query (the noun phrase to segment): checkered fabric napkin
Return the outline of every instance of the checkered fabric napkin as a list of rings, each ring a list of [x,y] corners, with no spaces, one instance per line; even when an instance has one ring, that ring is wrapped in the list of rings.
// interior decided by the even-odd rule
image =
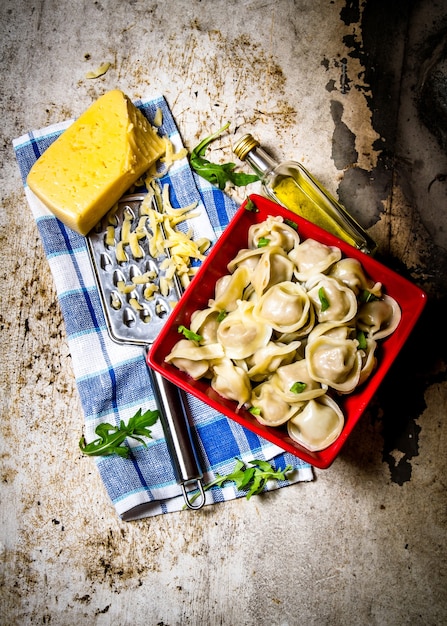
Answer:
[[[140,408],[144,410],[156,408],[145,358],[145,348],[116,344],[109,337],[84,238],[66,227],[51,214],[26,185],[26,177],[34,162],[73,120],[30,133],[14,140],[13,144],[28,202],[37,225],[54,279],[63,316],[77,384],[85,416],[84,430],[87,443],[96,437],[94,430],[100,422],[118,424],[120,420],[127,421]],[[116,455],[95,458],[99,473],[119,516],[126,521],[180,510],[185,506],[181,490],[176,480],[160,421],[152,429],[153,439],[148,440],[147,448],[130,439],[128,444],[131,448],[130,458],[124,459]],[[226,474],[233,470],[236,456],[245,462],[255,459],[269,460],[279,470],[289,463],[295,470],[288,481],[268,485],[267,489],[275,489],[300,481],[313,480],[312,467],[230,420],[193,397],[188,396],[192,417],[191,425],[206,483],[215,478],[215,473]],[[172,206],[179,207],[198,201],[200,217],[192,219],[188,225],[193,227],[196,236],[205,236],[214,240],[220,235],[237,208],[228,196],[199,177],[190,168],[185,158],[177,161],[159,182],[169,184]],[[151,122],[158,108],[162,109],[164,119],[159,133],[168,135],[178,151],[183,145],[173,117],[164,98],[158,95],[155,99],[135,103]],[[227,483],[223,488],[214,488],[206,492],[206,504],[229,500],[246,495]]]

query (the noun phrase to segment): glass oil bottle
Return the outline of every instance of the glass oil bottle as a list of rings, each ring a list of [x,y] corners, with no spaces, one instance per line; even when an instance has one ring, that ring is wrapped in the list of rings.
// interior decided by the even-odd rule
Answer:
[[[259,143],[250,133],[240,138],[234,146],[232,150],[241,161],[246,161],[261,179],[264,194],[268,197],[365,253],[371,255],[377,251],[377,245],[373,240],[345,209],[300,163],[292,161],[277,162],[261,147]]]

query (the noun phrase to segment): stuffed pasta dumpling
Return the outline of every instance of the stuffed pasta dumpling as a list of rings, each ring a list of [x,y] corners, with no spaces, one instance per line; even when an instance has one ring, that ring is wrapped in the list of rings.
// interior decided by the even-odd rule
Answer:
[[[291,438],[311,451],[317,451],[325,449],[335,441],[340,435],[344,425],[344,417],[342,411],[333,399],[326,395],[310,401],[294,416],[289,420],[287,425],[288,433]]]
[[[223,276],[216,282],[215,291],[215,298],[209,301],[209,307],[213,308],[219,311],[231,312],[237,308],[237,301],[241,299],[244,291],[250,282],[250,271],[247,266],[242,265],[235,270],[233,274],[227,274]]]
[[[381,299],[375,300],[362,304],[359,310],[357,318],[357,324],[359,328],[376,339],[382,339],[388,336],[395,331],[401,319],[401,310],[395,299],[385,294]]]
[[[253,311],[253,316],[260,321],[268,324],[277,331],[283,333],[290,333],[298,330],[308,323],[310,311],[310,301],[307,293],[303,287],[297,283],[289,281],[283,281],[272,286],[266,291],[255,305]]]
[[[322,334],[307,344],[305,352],[310,375],[313,379],[342,393],[351,393],[359,383],[362,366],[362,353],[358,349],[358,340],[339,337],[335,337]]]
[[[273,247],[263,248],[264,252],[260,258],[258,263],[251,276],[251,283],[258,298],[261,297],[264,292],[272,286],[285,281],[290,281],[293,275],[294,268],[293,263],[279,246],[271,246]]]
[[[192,332],[200,336],[202,345],[217,343],[217,330],[219,326],[219,312],[211,308],[195,311],[191,316],[190,328]]]
[[[165,361],[174,365],[180,370],[185,372],[193,378],[198,380],[202,377],[208,377],[210,366],[210,361],[223,357],[224,353],[222,347],[218,343],[204,346],[200,346],[195,342],[186,339],[182,339],[175,344],[169,354],[165,357]]]
[[[294,273],[297,280],[304,282],[315,274],[325,272],[337,261],[341,259],[341,250],[334,246],[328,246],[311,238],[309,238],[296,247],[289,253],[289,257],[294,263],[296,267]]]
[[[277,246],[281,247],[286,252],[290,252],[292,249],[300,244],[300,238],[298,232],[293,228],[284,222],[284,219],[280,216],[269,216],[264,221],[253,225],[249,228],[248,237],[248,244],[249,248],[258,248],[261,241],[264,245]]]
[[[273,375],[271,379],[271,383],[281,397],[289,403],[304,402],[323,395],[327,392],[328,386],[315,381],[310,375],[308,369],[306,359],[301,359],[289,364],[279,367]]]
[[[357,296],[363,291],[368,291],[379,298],[381,294],[382,285],[379,281],[375,283],[367,277],[359,260],[357,259],[347,257],[339,260],[331,267],[329,275],[337,279],[351,289]]]
[[[266,346],[270,340],[272,333],[272,327],[266,322],[261,322],[253,317],[253,303],[244,301],[239,301],[238,306],[235,310],[231,312],[221,321],[217,330],[217,337],[218,341],[222,346],[226,356],[232,359],[245,359],[253,354],[260,348]]]
[[[285,400],[278,394],[276,389],[268,381],[262,383],[253,389],[251,397],[252,412],[260,423],[267,426],[279,426],[285,423],[296,414],[302,403],[295,403],[292,405]]]
[[[281,366],[291,363],[296,358],[298,350],[302,342],[298,341],[292,341],[288,344],[275,341],[270,341],[266,346],[256,351],[247,361],[248,367],[248,374],[251,381],[259,382],[267,378]]]
[[[228,358],[223,358],[213,365],[212,371],[213,375],[211,381],[211,386],[217,393],[226,398],[237,402],[239,408],[250,400],[251,394],[251,384],[246,372],[244,369],[236,365]]]
[[[320,323],[329,321],[343,324],[353,319],[357,312],[357,299],[354,292],[348,287],[336,279],[332,277],[321,274],[317,274],[309,279],[306,283],[309,298],[313,302],[317,317]]]

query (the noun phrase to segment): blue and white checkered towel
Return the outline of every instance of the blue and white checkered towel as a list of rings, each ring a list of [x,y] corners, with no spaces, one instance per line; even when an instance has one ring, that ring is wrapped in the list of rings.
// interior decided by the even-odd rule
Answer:
[[[116,344],[109,337],[84,238],[61,224],[32,193],[26,184],[26,177],[34,162],[73,120],[36,131],[30,132],[13,141],[27,199],[38,228],[54,279],[65,323],[75,376],[85,416],[85,435],[87,442],[95,438],[94,430],[101,421],[116,424],[133,416],[138,409],[154,409],[156,405],[149,377],[143,348]],[[147,448],[130,439],[131,456],[126,460],[117,456],[97,457],[98,470],[118,514],[125,521],[180,510],[184,505],[181,489],[176,481],[160,422],[152,428],[153,439],[148,441]],[[216,473],[225,474],[233,471],[236,456],[246,462],[255,459],[269,460],[278,470],[289,464],[296,468],[287,481],[268,485],[268,490],[313,478],[312,467],[245,429],[191,396],[188,396],[193,420],[192,429],[198,448],[205,483],[211,481]],[[198,200],[201,217],[190,220],[196,235],[206,236],[215,240],[226,226],[237,208],[228,196],[194,174],[186,158],[175,162],[168,174],[161,179],[161,184],[169,183],[172,206],[184,206]],[[183,146],[173,117],[164,98],[158,96],[150,101],[139,101],[135,103],[151,122],[158,108],[163,111],[163,123],[160,132],[169,136],[177,150]],[[223,488],[214,488],[206,493],[208,504],[229,500],[246,495],[227,483]]]

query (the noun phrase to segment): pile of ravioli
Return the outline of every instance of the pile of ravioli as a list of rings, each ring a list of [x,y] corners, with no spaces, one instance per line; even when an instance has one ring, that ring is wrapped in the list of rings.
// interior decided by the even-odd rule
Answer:
[[[287,428],[290,437],[308,450],[323,450],[337,439],[344,427],[344,416],[337,399],[352,392],[366,381],[376,367],[378,341],[390,335],[400,323],[401,311],[397,302],[384,292],[382,284],[371,280],[357,259],[344,257],[339,247],[326,245],[312,238],[301,240],[298,231],[280,216],[268,216],[265,220],[249,227],[247,245],[227,265],[228,272],[216,282],[213,297],[207,307],[192,314],[188,334],[174,345],[166,360],[195,379],[207,378],[216,393],[248,409],[262,425]]]

